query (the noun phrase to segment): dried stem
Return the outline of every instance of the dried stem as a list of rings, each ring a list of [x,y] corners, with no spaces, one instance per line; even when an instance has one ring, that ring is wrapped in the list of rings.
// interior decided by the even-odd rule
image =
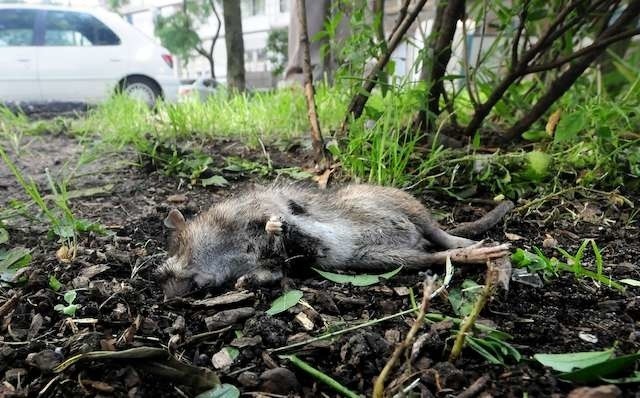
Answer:
[[[485,284],[470,314],[464,319],[456,336],[455,342],[450,354],[449,361],[454,362],[459,357],[464,345],[467,333],[473,328],[480,313],[495,290],[498,280],[497,273],[498,271],[493,267],[491,262],[488,262]]]
[[[373,392],[373,398],[382,398],[384,395],[384,384],[387,377],[394,366],[404,352],[412,343],[415,336],[422,326],[424,324],[426,312],[429,306],[431,294],[434,288],[435,278],[433,277],[428,277],[423,284],[423,297],[417,317],[403,342],[397,345],[393,353],[375,381]]]
[[[301,27],[301,34],[300,39],[303,50],[303,61],[304,91],[307,104],[308,116],[311,129],[311,134],[314,156],[314,160],[318,169],[322,171],[326,169],[329,164],[328,155],[325,148],[317,113],[315,99],[315,92],[313,84],[313,77],[310,53],[307,23],[306,12],[306,0],[297,0],[298,16]]]

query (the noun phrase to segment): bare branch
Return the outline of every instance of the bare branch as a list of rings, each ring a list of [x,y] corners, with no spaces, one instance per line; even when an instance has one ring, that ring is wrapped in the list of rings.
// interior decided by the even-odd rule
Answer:
[[[409,5],[410,5],[410,0],[404,0],[402,5],[399,11],[398,17],[394,26],[388,40],[389,41],[393,35],[394,35],[404,19],[406,17]]]
[[[534,65],[526,69],[526,74],[535,73],[557,68],[576,59],[592,53],[593,51],[597,51],[614,43],[640,34],[640,28],[632,29],[596,42],[569,55],[558,59],[550,63]]]
[[[521,37],[524,29],[528,13],[528,7],[530,3],[530,0],[525,0],[522,7],[523,7],[519,15],[519,23],[513,43],[512,47],[512,51],[511,68],[514,68],[518,61],[518,50],[520,42]]]

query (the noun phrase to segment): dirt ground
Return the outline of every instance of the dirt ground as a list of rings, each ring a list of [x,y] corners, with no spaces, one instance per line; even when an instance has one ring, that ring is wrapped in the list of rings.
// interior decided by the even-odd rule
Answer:
[[[0,396],[194,396],[201,392],[195,376],[161,371],[153,359],[103,360],[97,359],[80,362],[57,374],[51,371],[58,363],[82,352],[123,350],[135,347],[159,347],[170,350],[181,362],[214,370],[224,383],[236,385],[242,392],[255,396],[338,396],[333,391],[279,356],[292,353],[346,386],[369,397],[373,384],[396,344],[409,330],[413,317],[400,317],[292,350],[274,353],[270,350],[314,336],[392,314],[411,307],[405,288],[412,287],[420,297],[423,274],[401,274],[381,284],[365,287],[340,286],[311,273],[291,280],[293,287],[302,290],[308,307],[300,305],[272,317],[264,313],[282,292],[280,285],[203,302],[224,292],[201,292],[185,299],[165,302],[153,271],[164,260],[168,231],[161,222],[170,208],[178,207],[188,218],[202,211],[221,198],[231,196],[256,182],[249,176],[235,176],[228,188],[191,187],[188,182],[131,164],[138,159],[127,155],[103,156],[76,169],[68,190],[102,189],[71,201],[76,216],[103,223],[113,233],[104,237],[92,233],[81,237],[78,256],[70,265],[59,262],[55,256],[60,243],[47,238],[47,224],[18,218],[9,221],[10,247],[22,246],[32,250],[33,260],[24,274],[26,282],[0,287],[1,324],[0,341]],[[427,325],[419,335],[425,334],[422,349],[412,360],[403,359],[387,382],[397,386],[420,379],[413,392],[422,397],[473,396],[460,394],[483,375],[487,383],[476,393],[486,397],[525,397],[564,396],[577,386],[555,378],[552,372],[530,358],[533,354],[600,350],[615,346],[618,354],[636,353],[640,348],[640,298],[637,288],[629,288],[624,294],[565,273],[537,288],[513,281],[508,291],[499,291],[483,311],[481,320],[513,336],[511,342],[524,358],[507,366],[491,365],[472,350],[464,349],[461,359],[451,364],[446,361],[452,344],[447,324]],[[498,241],[507,241],[506,233],[522,236],[512,246],[530,249],[551,237],[570,252],[574,252],[584,238],[594,238],[602,252],[607,273],[614,277],[639,279],[640,235],[631,207],[578,198],[551,200],[540,212],[514,212],[487,236]],[[54,176],[69,176],[81,151],[76,142],[62,135],[33,138],[16,153],[10,152],[25,174],[32,176],[47,193],[43,168],[48,167]],[[487,206],[456,201],[423,192],[419,197],[448,225],[474,219],[488,210]],[[53,310],[63,297],[49,287],[49,276],[55,276],[64,286],[62,290],[76,289],[79,308],[73,320]],[[0,165],[0,196],[4,207],[10,199],[26,199],[6,165]],[[260,159],[260,154],[244,150],[238,143],[225,142],[210,146],[217,160],[229,153]],[[482,284],[485,271],[478,267],[456,267],[452,287],[469,278]],[[299,153],[272,154],[281,166],[299,165]],[[431,303],[431,311],[454,315],[447,299],[439,296]],[[639,397],[636,385],[621,385],[622,396]],[[231,361],[223,347],[236,347],[238,356]],[[299,314],[304,314],[311,324],[303,328]],[[551,249],[543,249],[547,255],[559,255]]]

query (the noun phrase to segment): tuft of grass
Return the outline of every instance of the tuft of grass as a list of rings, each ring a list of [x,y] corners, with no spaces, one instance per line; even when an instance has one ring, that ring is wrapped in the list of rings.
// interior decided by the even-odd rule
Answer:
[[[624,291],[625,287],[604,274],[604,267],[603,258],[600,250],[593,239],[585,239],[574,255],[561,248],[555,248],[561,253],[565,260],[564,262],[554,257],[549,258],[537,247],[533,247],[535,254],[518,248],[511,258],[518,267],[525,267],[531,272],[541,272],[543,276],[547,280],[558,275],[562,272],[568,272],[573,273],[576,278],[590,278],[594,281],[609,287],[620,291]],[[583,262],[585,253],[588,245],[591,245],[595,260],[596,271],[586,268]]]
[[[65,263],[74,259],[77,247],[77,238],[80,233],[93,232],[104,234],[106,230],[99,224],[91,222],[85,219],[76,218],[69,205],[67,189],[65,181],[55,182],[46,168],[45,172],[52,195],[51,196],[54,206],[50,207],[48,203],[49,201],[41,192],[33,179],[27,180],[6,153],[0,146],[0,157],[9,169],[25,192],[32,201],[40,210],[49,223],[50,229],[49,233],[50,237],[58,237],[62,245],[57,254],[59,259]]]

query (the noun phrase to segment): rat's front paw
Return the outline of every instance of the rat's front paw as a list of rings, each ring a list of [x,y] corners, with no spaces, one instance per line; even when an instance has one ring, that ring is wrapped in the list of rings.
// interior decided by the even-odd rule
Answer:
[[[275,216],[271,216],[271,217],[267,222],[265,226],[265,229],[268,234],[278,236],[282,234],[283,230],[283,223],[280,218],[280,217]]]

